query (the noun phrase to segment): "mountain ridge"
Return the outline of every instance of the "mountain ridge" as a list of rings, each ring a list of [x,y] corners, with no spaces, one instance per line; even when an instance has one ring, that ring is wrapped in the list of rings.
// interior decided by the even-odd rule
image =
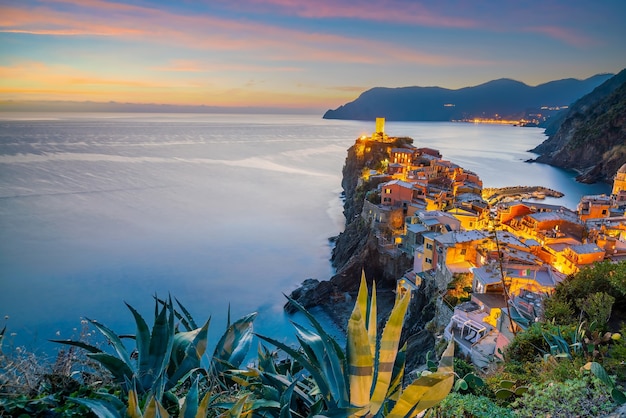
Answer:
[[[365,91],[358,98],[335,109],[330,109],[324,114],[323,119],[337,119],[370,120],[382,116],[391,121],[442,121],[461,120],[480,117],[497,117],[518,119],[539,111],[542,106],[567,106],[610,78],[613,74],[598,74],[582,80],[571,78],[555,80],[535,86],[530,86],[522,82],[508,78],[495,79],[475,86],[470,86],[457,89],[451,89],[435,86],[416,86],[389,88],[385,87],[375,87]]]
[[[581,182],[592,183],[598,181],[610,182],[617,171],[626,161],[626,68],[578,100],[564,113],[558,116],[553,123],[545,127],[549,138],[529,152],[541,154],[535,161],[574,170],[581,174],[576,179]]]

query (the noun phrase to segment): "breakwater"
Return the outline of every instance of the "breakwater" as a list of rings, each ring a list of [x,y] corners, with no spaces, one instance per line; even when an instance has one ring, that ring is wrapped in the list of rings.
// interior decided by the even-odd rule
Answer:
[[[491,205],[507,200],[534,199],[542,199],[546,197],[554,197],[559,198],[565,196],[562,192],[541,186],[509,186],[511,187],[495,188],[483,188],[482,193],[482,197]]]

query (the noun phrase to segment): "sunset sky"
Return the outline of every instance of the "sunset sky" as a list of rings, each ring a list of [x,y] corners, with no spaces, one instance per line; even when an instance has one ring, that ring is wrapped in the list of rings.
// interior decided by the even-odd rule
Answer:
[[[0,0],[0,101],[46,100],[183,104],[187,105],[275,107],[322,111],[355,99],[360,93],[372,87],[435,86],[458,88],[505,77],[534,85],[561,78],[586,78],[598,73],[615,73],[626,67],[626,0],[549,0],[533,2],[510,1],[322,0],[180,0],[176,1],[40,0]]]

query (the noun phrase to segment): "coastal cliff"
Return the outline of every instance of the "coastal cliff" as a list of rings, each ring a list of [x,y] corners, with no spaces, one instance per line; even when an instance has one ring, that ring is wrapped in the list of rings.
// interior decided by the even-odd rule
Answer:
[[[412,266],[412,259],[402,253],[396,254],[381,252],[378,245],[378,238],[373,228],[360,216],[367,192],[376,188],[378,184],[389,179],[384,177],[364,182],[360,180],[364,170],[378,170],[381,162],[388,158],[390,149],[413,141],[409,138],[392,138],[389,142],[367,141],[357,141],[348,149],[343,171],[342,187],[345,200],[344,204],[345,228],[338,236],[331,238],[334,243],[331,260],[336,272],[328,281],[306,280],[301,287],[295,290],[291,296],[305,307],[311,307],[335,303],[345,295],[358,290],[361,275],[364,271],[369,285],[375,279],[378,287],[388,290],[395,289],[396,279]],[[285,307],[288,312],[292,311],[288,303]]]
[[[390,150],[414,142],[409,138],[390,138],[384,142],[359,139],[348,149],[343,171],[342,187],[345,200],[344,205],[345,227],[344,231],[331,239],[334,243],[331,260],[336,270],[335,274],[327,281],[308,279],[289,296],[307,308],[320,307],[332,318],[338,327],[345,331],[358,289],[362,272],[364,272],[369,286],[375,281],[377,290],[378,314],[382,322],[386,321],[395,299],[396,281],[413,266],[413,259],[403,252],[395,251],[385,252],[380,245],[376,230],[365,221],[361,214],[368,191],[377,189],[378,184],[390,180],[388,176],[373,176],[364,182],[363,177],[364,171],[377,170],[381,169],[381,163],[388,159]],[[406,342],[408,349],[407,364],[411,369],[423,363],[426,352],[433,348],[435,340],[433,335],[425,330],[425,326],[435,315],[435,293],[434,286],[422,286],[412,299],[406,320],[401,342]],[[295,312],[288,302],[285,306],[286,312]]]
[[[620,73],[608,80],[589,94],[576,101],[567,112],[559,117],[549,126],[545,126],[549,138],[530,152],[541,154],[535,161],[563,168],[576,170],[579,174],[577,181],[588,183],[599,181],[611,182],[614,174],[626,161],[626,70],[622,70]]]

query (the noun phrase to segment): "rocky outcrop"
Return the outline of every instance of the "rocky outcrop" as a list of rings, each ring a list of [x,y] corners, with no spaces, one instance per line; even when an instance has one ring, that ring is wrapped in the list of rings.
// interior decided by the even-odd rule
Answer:
[[[576,102],[562,119],[558,128],[550,127],[553,132],[548,139],[531,151],[541,155],[534,161],[579,171],[578,181],[588,183],[599,181],[611,182],[613,177],[621,165],[626,163],[626,71],[625,69]]]
[[[381,180],[374,179],[363,183],[361,179],[364,170],[380,168],[381,162],[388,158],[390,149],[413,142],[410,138],[391,138],[387,141],[357,140],[353,146],[349,148],[342,172],[343,176],[342,183],[345,197],[344,212],[346,223],[344,231],[333,239],[335,244],[331,260],[337,273],[327,281],[320,282],[316,285],[308,280],[290,296],[306,307],[328,304],[341,299],[345,292],[357,292],[363,270],[369,283],[375,279],[378,286],[384,289],[393,289],[398,278],[412,266],[412,259],[401,253],[390,253],[380,250],[375,232],[360,216],[367,192],[375,188]],[[285,308],[290,309],[287,304]]]

